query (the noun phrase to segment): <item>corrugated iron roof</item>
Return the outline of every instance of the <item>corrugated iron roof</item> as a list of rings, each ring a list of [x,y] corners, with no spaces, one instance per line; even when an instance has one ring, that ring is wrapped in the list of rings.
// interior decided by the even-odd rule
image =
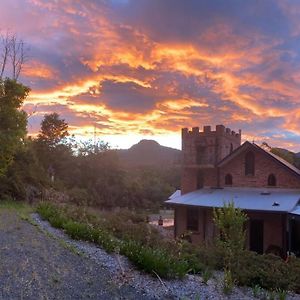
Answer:
[[[228,187],[221,189],[205,188],[188,193],[181,196],[174,197],[166,201],[166,203],[176,205],[184,205],[204,207],[223,207],[224,203],[234,202],[235,207],[245,210],[267,211],[272,212],[290,212],[294,210],[300,198],[300,189],[289,189],[267,188],[266,189],[260,188],[243,188]]]
[[[291,214],[300,216],[300,205],[297,205],[294,210],[293,210],[290,212]]]
[[[181,190],[176,190],[169,198],[169,200],[172,200],[177,197],[181,196]]]

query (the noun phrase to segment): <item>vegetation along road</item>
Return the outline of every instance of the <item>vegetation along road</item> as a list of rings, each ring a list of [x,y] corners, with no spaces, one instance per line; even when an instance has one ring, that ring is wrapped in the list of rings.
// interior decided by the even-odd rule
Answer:
[[[24,220],[25,216],[23,211],[13,209],[10,207],[0,207],[0,299],[28,299],[32,300],[37,299],[121,299],[126,297],[126,299],[143,299],[133,288],[124,286],[118,287],[112,282],[109,274],[98,265],[92,261],[71,251],[59,241],[42,232],[35,226]]]

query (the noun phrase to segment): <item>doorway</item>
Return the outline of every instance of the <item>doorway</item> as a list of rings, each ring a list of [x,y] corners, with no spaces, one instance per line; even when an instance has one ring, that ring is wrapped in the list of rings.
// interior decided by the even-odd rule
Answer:
[[[264,247],[263,243],[264,237],[264,225],[262,220],[250,220],[250,250],[253,251],[257,252],[259,254],[263,254]]]

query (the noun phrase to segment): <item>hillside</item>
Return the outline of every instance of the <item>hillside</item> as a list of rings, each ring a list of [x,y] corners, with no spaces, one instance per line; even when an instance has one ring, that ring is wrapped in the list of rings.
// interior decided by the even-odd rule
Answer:
[[[144,165],[173,165],[180,162],[180,157],[181,151],[177,149],[166,147],[161,145],[157,142],[153,140],[142,140],[128,149],[121,149],[116,151],[119,157],[121,162],[127,165],[141,166]]]
[[[288,162],[294,165],[299,168],[300,168],[300,152],[296,153],[293,152],[282,148],[273,148],[272,147],[271,152],[279,156],[284,159]]]

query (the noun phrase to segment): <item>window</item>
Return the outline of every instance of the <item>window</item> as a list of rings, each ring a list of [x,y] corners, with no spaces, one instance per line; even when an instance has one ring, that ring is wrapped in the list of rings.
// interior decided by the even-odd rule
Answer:
[[[276,186],[277,185],[276,180],[276,178],[274,174],[270,174],[268,177],[268,186]]]
[[[200,164],[204,163],[205,159],[205,147],[203,146],[197,146],[196,151],[197,154],[196,159],[196,163],[198,164]]]
[[[232,185],[233,181],[232,176],[231,174],[227,174],[225,177],[225,185]]]
[[[197,189],[200,189],[204,187],[204,180],[203,173],[202,171],[198,171],[197,176]]]
[[[245,156],[245,175],[254,175],[255,169],[255,157],[253,152],[251,151],[249,151]]]
[[[231,142],[230,147],[230,153],[234,152],[233,151],[233,144]]]
[[[199,225],[199,217],[198,208],[194,208],[188,207],[187,210],[187,230],[196,231],[198,231]]]

